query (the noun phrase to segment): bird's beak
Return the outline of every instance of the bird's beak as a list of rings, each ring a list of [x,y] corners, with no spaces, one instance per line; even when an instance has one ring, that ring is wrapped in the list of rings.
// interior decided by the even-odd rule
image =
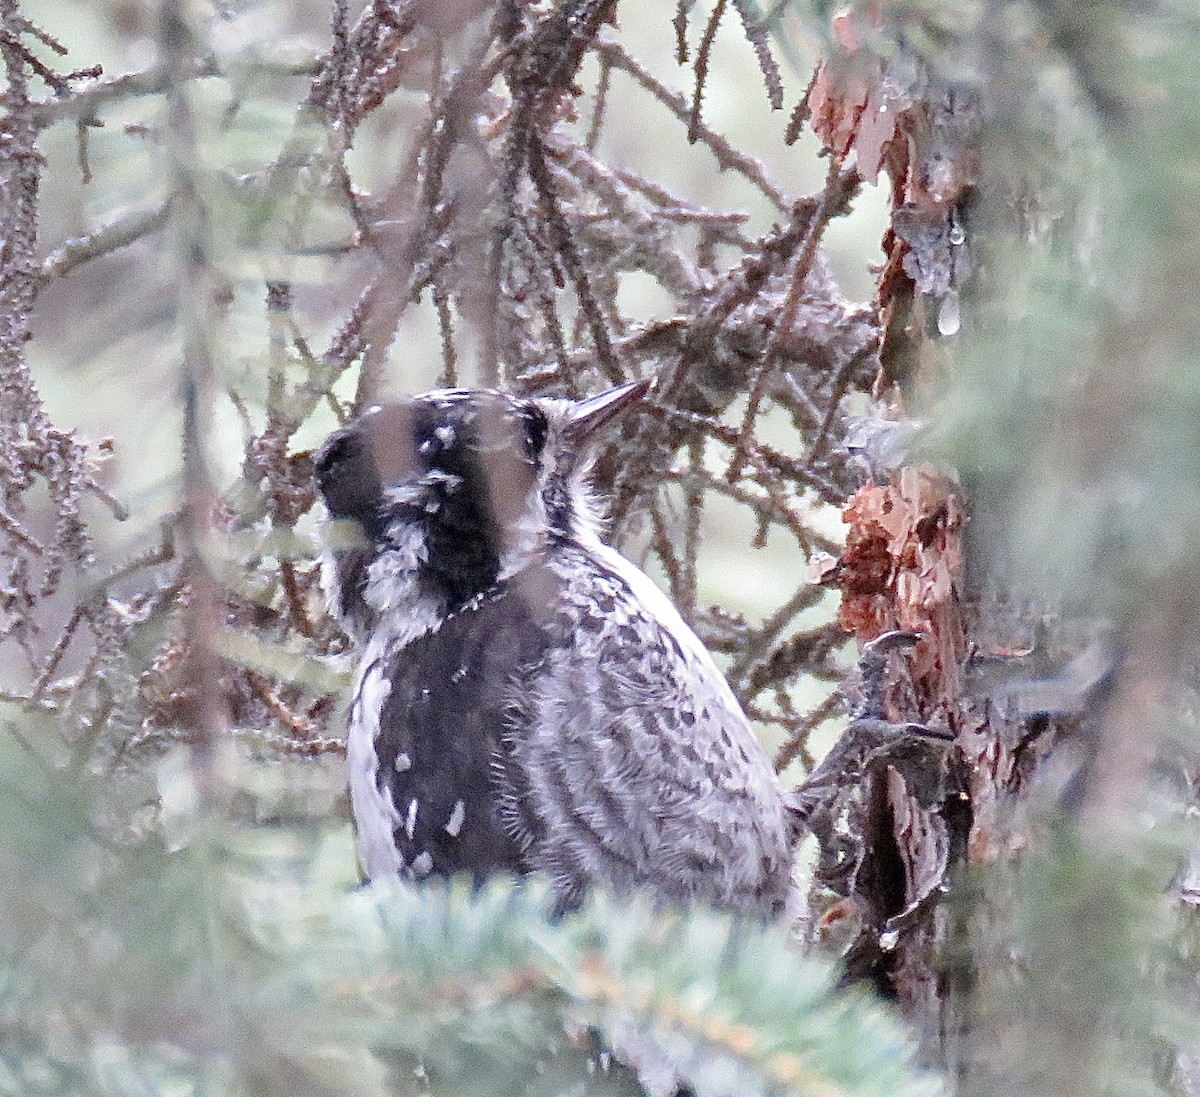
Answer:
[[[618,386],[577,402],[570,412],[565,432],[568,442],[576,447],[584,445],[599,431],[631,405],[639,403],[652,386],[652,379],[641,379]]]

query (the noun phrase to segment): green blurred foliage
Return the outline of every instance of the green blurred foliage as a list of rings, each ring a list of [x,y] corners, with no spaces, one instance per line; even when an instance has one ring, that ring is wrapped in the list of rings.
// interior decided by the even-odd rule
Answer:
[[[940,398],[926,410],[941,454],[959,469],[977,500],[980,554],[992,557],[996,581],[1014,593],[1066,599],[1074,610],[1128,622],[1168,597],[1192,618],[1199,581],[1193,548],[1200,526],[1200,470],[1194,425],[1200,420],[1200,313],[1195,294],[1195,257],[1200,250],[1195,133],[1200,122],[1193,59],[1200,48],[1200,14],[1189,4],[1128,5],[1100,1],[1052,9],[1020,4],[999,5],[1029,36],[1003,42],[985,72],[992,112],[984,139],[985,181],[976,223],[989,239],[968,323]]]
[[[0,1092],[8,1094],[236,1095],[365,1094],[638,1094],[631,1063],[659,1094],[686,1083],[694,1093],[934,1096],[942,1087],[914,1068],[915,1045],[868,995],[835,991],[832,969],[801,957],[783,929],[751,925],[701,910],[681,915],[597,896],[581,911],[551,922],[549,889],[500,879],[479,890],[467,883],[351,889],[344,870],[352,858],[342,826],[219,825],[201,807],[184,751],[159,765],[156,790],[114,788],[113,782],[54,768],[8,731],[0,733],[0,922]],[[162,798],[157,821],[135,836],[112,824],[138,790]],[[244,763],[226,760],[226,784],[236,786]]]

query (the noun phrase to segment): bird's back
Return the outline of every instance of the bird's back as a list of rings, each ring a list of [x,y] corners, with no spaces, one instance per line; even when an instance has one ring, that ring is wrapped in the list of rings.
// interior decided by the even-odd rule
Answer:
[[[660,894],[679,900],[698,898],[729,907],[768,912],[782,904],[790,880],[791,832],[777,779],[724,679],[693,632],[647,576],[613,550],[597,543],[565,545],[552,557],[551,568],[563,578],[562,618],[574,641],[550,649],[526,697],[521,736],[514,736],[513,754],[528,783],[525,814],[545,821],[537,867],[552,874],[565,894],[599,877],[622,887],[650,885]]]
[[[352,730],[352,789],[367,874],[398,868],[416,872],[543,871],[553,879],[564,907],[576,901],[590,882],[602,881],[623,890],[647,886],[671,900],[704,899],[727,907],[769,913],[781,906],[790,880],[790,832],[776,778],[717,668],[666,598],[630,563],[602,544],[567,542],[401,649],[364,657],[358,693],[386,691],[378,727]],[[362,816],[367,811],[387,816],[373,840]],[[384,839],[389,828],[403,865],[394,865]]]

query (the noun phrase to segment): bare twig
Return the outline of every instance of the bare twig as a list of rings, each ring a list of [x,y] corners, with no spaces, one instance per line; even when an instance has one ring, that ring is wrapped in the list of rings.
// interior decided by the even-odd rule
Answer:
[[[127,74],[82,88],[72,89],[68,95],[34,104],[33,118],[36,125],[40,130],[63,120],[95,119],[102,107],[129,99],[164,94],[175,80],[191,80],[217,76],[219,71],[214,57],[193,60],[190,68],[184,72],[174,73],[164,66],[158,66],[141,72]],[[290,71],[303,72],[303,66],[299,68]]]
[[[688,141],[694,143],[698,140],[703,95],[707,81],[712,48],[719,25],[727,6],[727,0],[716,0],[704,29],[693,67],[695,76],[692,102],[688,127]]]
[[[67,240],[42,260],[38,278],[43,285],[57,278],[66,276],[77,267],[93,259],[101,257],[128,246],[147,235],[161,230],[166,224],[169,216],[170,202],[166,200],[155,207],[130,213],[89,235]]]
[[[813,730],[823,722],[837,715],[842,706],[842,700],[839,694],[834,692],[807,714],[791,722],[791,732],[777,752],[773,762],[776,772],[782,772],[807,750],[808,739]],[[811,759],[807,759],[808,764],[811,769]]]
[[[238,727],[231,730],[233,737],[253,744],[268,747],[279,754],[307,758],[312,758],[328,755],[344,756],[346,752],[346,743],[342,739],[316,736],[311,738],[286,736],[259,729]]]
[[[721,169],[734,171],[748,179],[780,210],[787,210],[790,204],[784,193],[769,180],[761,162],[737,149],[725,138],[697,119],[692,129],[695,141],[704,144],[715,156]],[[617,43],[601,41],[595,47],[599,54],[608,59],[613,68],[624,71],[683,122],[690,123],[691,113],[689,105],[684,97],[672,91],[655,78],[645,67]]]
[[[830,220],[845,207],[844,191],[851,182],[841,180],[839,164],[831,157],[827,178],[816,207],[807,224],[803,241],[791,261],[788,289],[778,321],[773,329],[771,337],[751,379],[749,396],[741,427],[741,439],[748,439],[765,393],[766,384],[780,357],[781,347],[792,332],[800,302],[820,240]],[[738,479],[746,455],[743,443],[739,442],[726,476],[731,481]]]
[[[767,88],[770,105],[773,110],[781,110],[783,106],[784,94],[782,79],[779,68],[769,47],[765,28],[759,21],[757,12],[748,0],[732,0],[742,22],[745,35],[754,50]]]

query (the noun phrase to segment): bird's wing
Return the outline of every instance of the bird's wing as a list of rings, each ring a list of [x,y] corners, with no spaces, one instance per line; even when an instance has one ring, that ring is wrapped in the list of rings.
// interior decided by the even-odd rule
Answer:
[[[537,838],[530,852],[532,866],[550,872],[567,898],[596,878],[624,886],[647,886],[674,898],[702,897],[729,906],[760,909],[777,904],[786,892],[790,859],[789,833],[781,793],[773,772],[730,691],[702,645],[644,575],[611,551],[563,559],[562,641],[549,648],[514,721],[510,748],[521,776],[520,815]]]
[[[378,787],[392,799],[392,835],[407,867],[419,874],[471,871],[480,876],[499,869],[522,870],[521,843],[504,823],[496,797],[497,761],[503,750],[502,737],[514,684],[543,657],[549,636],[541,624],[555,593],[546,584],[509,585],[449,616],[436,628],[387,653],[384,667],[386,691],[374,740]]]

